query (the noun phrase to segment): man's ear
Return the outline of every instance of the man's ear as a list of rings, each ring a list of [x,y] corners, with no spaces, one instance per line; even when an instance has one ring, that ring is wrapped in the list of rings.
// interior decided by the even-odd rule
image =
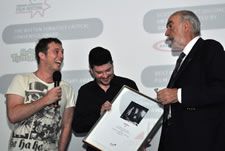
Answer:
[[[185,20],[183,24],[185,31],[187,31],[191,30],[191,26],[190,22],[186,21]]]
[[[89,65],[89,72],[92,77],[93,79],[94,77],[93,70]]]
[[[40,59],[43,59],[45,56],[46,55],[42,52],[38,52],[40,53],[38,55]]]

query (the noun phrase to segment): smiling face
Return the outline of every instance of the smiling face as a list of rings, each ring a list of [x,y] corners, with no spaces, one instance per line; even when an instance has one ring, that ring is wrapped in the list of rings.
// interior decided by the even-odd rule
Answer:
[[[95,65],[92,69],[91,67],[90,71],[92,75],[96,80],[99,86],[102,87],[102,86],[105,87],[109,86],[112,79],[114,75],[113,64],[109,63],[108,63],[101,65],[97,66]]]
[[[56,71],[60,70],[63,62],[64,57],[63,52],[64,54],[64,51],[61,44],[53,42],[52,42],[48,44],[48,49],[46,54],[42,52],[39,53],[41,54],[39,54],[42,61],[44,67],[53,72]]]

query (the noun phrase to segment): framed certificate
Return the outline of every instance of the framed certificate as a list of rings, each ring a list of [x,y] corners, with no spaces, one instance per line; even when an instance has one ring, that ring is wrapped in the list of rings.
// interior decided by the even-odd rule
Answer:
[[[136,151],[143,147],[148,140],[151,140],[159,128],[161,124],[163,112],[162,106],[153,99],[141,93],[126,86],[123,86],[120,91],[114,99],[112,103],[112,107],[110,111],[105,112],[105,113],[95,124],[87,135],[83,140],[86,143],[100,150],[109,151]]]

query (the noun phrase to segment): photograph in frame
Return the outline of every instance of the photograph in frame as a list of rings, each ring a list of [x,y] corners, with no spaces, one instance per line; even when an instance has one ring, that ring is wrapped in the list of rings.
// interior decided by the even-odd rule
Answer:
[[[132,151],[136,151],[143,147],[147,141],[151,140],[161,125],[163,112],[163,108],[156,100],[137,91],[127,86],[123,86],[117,95],[112,102],[112,107],[110,111],[105,112],[92,128],[85,138],[82,140],[86,143],[100,150],[115,151],[122,151],[127,150]]]

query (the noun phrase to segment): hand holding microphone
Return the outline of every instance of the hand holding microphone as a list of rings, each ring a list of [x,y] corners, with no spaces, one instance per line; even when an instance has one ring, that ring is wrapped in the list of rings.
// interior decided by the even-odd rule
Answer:
[[[54,87],[58,87],[60,84],[62,76],[60,71],[55,71],[53,74]],[[58,106],[58,101],[52,104],[54,104],[54,105]]]

